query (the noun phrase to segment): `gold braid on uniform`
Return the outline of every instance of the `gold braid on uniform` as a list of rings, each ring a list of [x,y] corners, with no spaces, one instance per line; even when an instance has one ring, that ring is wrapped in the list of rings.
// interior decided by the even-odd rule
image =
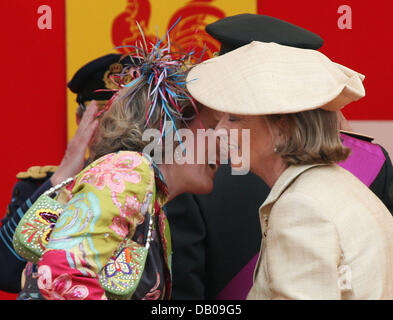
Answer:
[[[27,171],[23,172],[19,172],[16,176],[17,179],[43,179],[47,178],[48,174],[49,173],[53,173],[57,170],[58,166],[53,166],[47,165],[49,166],[34,166],[30,167]]]

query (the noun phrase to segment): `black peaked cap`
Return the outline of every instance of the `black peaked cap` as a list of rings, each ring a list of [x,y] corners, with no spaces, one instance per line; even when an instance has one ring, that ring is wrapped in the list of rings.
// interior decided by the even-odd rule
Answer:
[[[96,100],[109,100],[112,96],[114,92],[95,92],[96,90],[101,89],[107,89],[105,83],[103,79],[105,74],[109,69],[112,64],[118,62],[122,55],[120,54],[109,54],[89,62],[78,70],[73,77],[67,84],[68,88],[73,92],[77,94],[77,102],[81,103],[95,99]]]
[[[241,14],[227,17],[226,17],[206,26],[206,30],[212,37],[221,42],[220,54],[224,54],[254,41],[269,42],[274,42],[283,45],[300,48],[317,50],[323,45],[324,41],[319,35],[300,27],[290,23],[270,16],[254,14]]]

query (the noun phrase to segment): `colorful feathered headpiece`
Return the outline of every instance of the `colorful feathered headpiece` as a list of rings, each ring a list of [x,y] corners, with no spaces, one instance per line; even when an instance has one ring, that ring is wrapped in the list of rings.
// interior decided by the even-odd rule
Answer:
[[[189,105],[191,104],[195,110],[195,113],[198,117],[198,110],[193,99],[188,92],[186,88],[186,73],[189,68],[198,63],[200,59],[196,58],[193,52],[186,52],[181,50],[171,51],[171,45],[169,33],[174,26],[179,22],[180,18],[161,40],[157,39],[157,43],[148,43],[145,38],[142,29],[138,26],[143,40],[134,46],[125,46],[131,51],[120,59],[122,63],[116,63],[111,66],[111,74],[109,78],[113,83],[113,89],[109,89],[115,93],[103,110],[100,111],[100,114],[108,110],[118,95],[117,92],[126,86],[132,88],[123,98],[130,97],[132,98],[140,89],[148,84],[148,95],[146,113],[146,127],[150,125],[150,119],[156,108],[161,108],[160,127],[161,133],[161,137],[165,135],[166,124],[169,122],[177,135],[176,120],[191,120],[184,117],[184,102]],[[130,63],[125,63],[125,58],[129,59]],[[166,37],[167,43],[162,42]]]

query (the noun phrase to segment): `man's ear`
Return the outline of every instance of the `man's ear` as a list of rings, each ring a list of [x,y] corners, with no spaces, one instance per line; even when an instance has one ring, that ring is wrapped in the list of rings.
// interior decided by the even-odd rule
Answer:
[[[340,130],[351,131],[353,131],[353,129],[349,123],[348,121],[340,110],[336,112],[338,121],[339,127]]]

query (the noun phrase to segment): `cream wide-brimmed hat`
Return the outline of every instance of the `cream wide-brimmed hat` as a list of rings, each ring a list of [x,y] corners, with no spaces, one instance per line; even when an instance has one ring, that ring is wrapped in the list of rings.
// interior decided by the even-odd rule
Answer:
[[[315,50],[290,47],[277,44],[254,41],[249,44],[225,54],[205,61],[192,68],[187,77],[187,88],[193,97],[202,104],[215,110],[234,114],[253,115],[293,113],[320,108],[331,111],[339,110],[349,103],[365,96],[365,91],[363,85],[364,76],[344,66],[333,62],[323,54]]]

